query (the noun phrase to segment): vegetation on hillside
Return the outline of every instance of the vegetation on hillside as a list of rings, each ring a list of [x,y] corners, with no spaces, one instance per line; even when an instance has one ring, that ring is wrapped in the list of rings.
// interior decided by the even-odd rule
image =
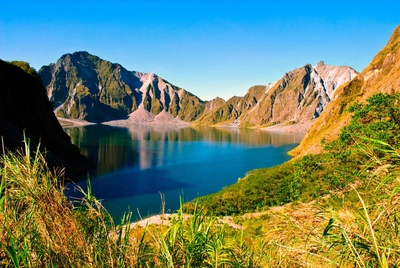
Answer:
[[[10,64],[14,65],[25,71],[27,73],[35,77],[35,78],[39,78],[39,76],[36,71],[36,70],[29,65],[29,63],[22,61],[11,61]]]
[[[265,86],[259,86],[250,87],[248,91],[243,97],[239,97],[235,96],[231,98],[225,102],[223,99],[217,98],[211,101],[212,107],[209,105],[207,110],[199,116],[199,118],[193,123],[201,125],[222,125],[231,123],[238,119],[242,114],[246,113],[255,106],[265,92]],[[243,121],[240,127],[244,127]]]

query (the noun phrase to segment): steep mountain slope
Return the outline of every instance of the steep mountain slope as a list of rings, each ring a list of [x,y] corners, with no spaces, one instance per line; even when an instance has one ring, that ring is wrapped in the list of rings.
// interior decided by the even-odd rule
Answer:
[[[15,150],[23,146],[24,135],[30,139],[32,151],[36,150],[39,143],[46,152],[46,159],[50,167],[54,167],[63,166],[67,168],[68,177],[85,171],[91,165],[87,159],[82,155],[77,147],[72,144],[69,137],[62,129],[54,115],[51,104],[47,99],[46,92],[38,75],[27,63],[21,62],[14,62],[11,64],[0,60],[0,134],[4,146],[10,150]]]
[[[251,108],[256,105],[265,90],[265,86],[253,86],[248,90],[247,94],[243,97],[239,97],[235,96],[231,98],[225,102],[223,99],[217,98],[207,103],[205,111],[197,121],[196,119],[196,123],[201,124],[213,125],[218,124],[224,124],[235,123],[233,124],[238,125],[237,119],[245,112]]]
[[[305,138],[298,147],[291,152],[294,155],[305,155],[311,153],[318,153],[322,151],[322,142],[330,141],[336,138],[340,130],[349,123],[350,117],[350,113],[345,110],[355,102],[365,102],[367,98],[377,93],[388,93],[392,94],[400,91],[400,26],[398,26],[393,33],[386,46],[376,55],[372,61],[354,80],[340,88],[336,92],[333,101],[328,104],[325,111],[315,122],[310,129]]]
[[[223,104],[220,103],[215,109],[206,114],[205,112],[196,122],[202,124],[226,124],[233,123],[242,127],[250,127],[269,126],[281,123],[302,123],[307,122],[318,117],[332,97],[334,92],[339,86],[352,80],[357,74],[355,70],[346,66],[339,66],[325,65],[322,61],[315,66],[308,64],[285,74],[283,78],[276,82],[271,83],[265,86],[255,86],[249,89],[247,93],[244,97],[233,97]]]
[[[196,119],[199,114],[203,112],[205,103],[192,94],[167,82],[153,73],[144,73],[128,71],[119,64],[115,64],[85,52],[76,52],[72,54],[65,54],[54,64],[42,67],[39,72],[47,91],[47,95],[54,105],[57,116],[74,119],[82,119],[94,122],[102,122],[115,119],[122,119],[137,109],[141,105],[148,111],[155,115],[164,110],[168,111],[173,117],[179,116],[182,120],[189,121]]]

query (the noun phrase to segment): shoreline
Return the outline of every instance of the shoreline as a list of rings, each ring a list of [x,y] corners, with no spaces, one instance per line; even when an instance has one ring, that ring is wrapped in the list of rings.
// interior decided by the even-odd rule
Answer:
[[[222,128],[233,129],[240,129],[239,125],[234,123],[223,125],[198,125],[180,120],[159,120],[145,121],[135,120],[135,121],[127,119],[119,120],[115,120],[98,123],[96,123],[78,119],[69,119],[58,117],[57,118],[58,121],[63,128],[76,127],[80,127],[99,124],[112,126],[119,127],[144,126],[155,126],[176,127],[178,128],[196,126],[202,126]],[[282,133],[305,134],[314,122],[309,120],[309,122],[299,123],[290,125],[283,123],[267,127],[252,127],[248,129],[256,129],[265,131],[269,132]]]
[[[177,121],[160,121],[162,120],[156,121],[157,120],[151,121],[131,121],[128,119],[124,120],[114,120],[100,123],[100,124],[105,125],[121,127],[142,126],[140,125],[149,126],[158,126],[179,127],[187,127],[192,126],[192,123],[190,123],[182,121],[181,122]]]
[[[279,124],[272,126],[264,128],[260,128],[260,129],[271,132],[290,133],[299,133],[306,134],[311,126],[314,122],[313,121],[309,121],[309,122],[300,123],[289,125],[285,125],[285,123]]]
[[[60,117],[56,117],[59,123],[63,128],[74,127],[84,126],[93,125],[97,124],[98,123],[90,122],[85,120],[75,119],[69,119]]]
[[[178,217],[178,213],[166,213],[164,214],[159,214],[153,215],[143,219],[133,222],[130,223],[130,227],[131,229],[139,227],[144,228],[149,225],[168,226],[174,218]],[[232,216],[224,216],[220,217],[216,217],[216,223],[219,224],[225,224],[235,229],[243,229],[244,227],[238,224],[234,223],[233,218]],[[185,220],[189,219],[191,215],[186,213],[183,214],[183,219]]]

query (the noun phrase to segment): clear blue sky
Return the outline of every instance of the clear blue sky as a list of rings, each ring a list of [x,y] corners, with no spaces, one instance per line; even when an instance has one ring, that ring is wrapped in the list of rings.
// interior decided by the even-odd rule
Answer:
[[[189,91],[207,101],[217,96],[227,99],[235,95],[242,97],[250,86],[279,80],[286,72],[309,63],[314,65],[323,59],[327,64],[348,65],[359,71],[366,67],[376,53],[385,45],[394,29],[400,22],[400,0],[384,1],[322,1],[283,1],[185,0],[178,1],[156,0],[130,1],[126,0],[100,1],[88,0],[74,1],[11,1],[1,0],[0,5],[0,58],[4,60],[25,60],[38,70],[43,65],[56,62],[63,54],[78,51],[87,51],[109,61],[121,64],[129,70],[155,73],[172,83]]]

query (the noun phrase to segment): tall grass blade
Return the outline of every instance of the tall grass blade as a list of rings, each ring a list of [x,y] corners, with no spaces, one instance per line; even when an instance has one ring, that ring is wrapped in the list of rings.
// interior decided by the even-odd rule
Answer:
[[[373,244],[375,249],[375,255],[378,259],[378,261],[380,265],[380,267],[386,267],[388,266],[384,266],[384,264],[381,258],[381,254],[380,254],[377,242],[377,239],[376,239],[374,230],[367,208],[363,199],[357,190],[352,186],[353,189],[356,193],[362,205],[364,213],[365,213],[365,217],[367,221]]]

